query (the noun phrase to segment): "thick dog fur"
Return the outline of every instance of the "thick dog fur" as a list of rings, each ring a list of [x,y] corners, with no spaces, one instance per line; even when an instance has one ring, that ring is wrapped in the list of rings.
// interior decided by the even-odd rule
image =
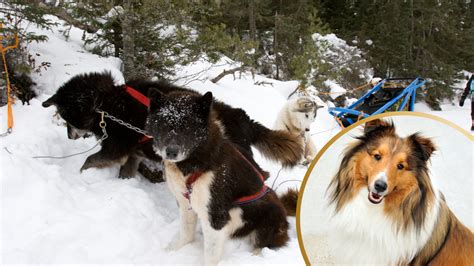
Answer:
[[[294,189],[288,189],[286,193],[279,197],[286,211],[288,216],[296,216],[296,210],[299,192],[298,194],[298,190]]]
[[[198,218],[201,224],[204,236],[205,265],[216,265],[220,259],[226,239],[230,237],[241,237],[251,234],[254,239],[256,249],[267,247],[281,247],[288,241],[288,226],[285,209],[272,189],[261,198],[241,206],[234,202],[241,197],[253,195],[261,189],[263,185],[258,173],[261,170],[253,160],[247,160],[242,154],[244,150],[239,148],[226,137],[222,124],[217,115],[218,104],[212,105],[212,95],[209,91],[203,96],[187,91],[173,92],[165,95],[157,90],[151,90],[150,95],[151,105],[146,129],[153,137],[154,149],[164,160],[167,184],[179,203],[181,226],[179,234],[168,248],[175,250],[193,241],[195,228]],[[188,199],[182,194],[187,192],[186,181],[196,171],[203,173],[192,185],[192,189]]]
[[[114,81],[110,73],[91,73],[76,76],[60,87],[54,95],[43,103],[44,108],[55,104],[60,115],[68,123],[68,136],[73,139],[83,136],[88,132],[92,132],[97,138],[103,135],[99,126],[100,116],[96,109],[101,109],[126,122],[143,129],[147,113],[147,108],[127,93],[123,85],[115,86]],[[215,101],[215,113],[225,129],[227,137],[251,155],[251,145],[255,145],[264,155],[287,166],[292,166],[297,164],[303,153],[303,148],[297,139],[285,132],[273,131],[250,119],[242,109],[233,108],[223,103]],[[122,166],[119,176],[126,177],[134,176],[143,155],[153,160],[161,160],[152,151],[151,143],[138,144],[142,135],[106,118],[108,137],[102,144],[102,148],[99,152],[88,157],[81,170],[87,169],[91,167],[107,167],[119,162]],[[155,82],[136,80],[126,84],[147,96],[149,88],[154,88],[165,94],[178,91],[198,94],[194,91],[174,86],[164,82]]]
[[[334,209],[332,220],[331,247],[335,257],[339,259],[338,263],[392,265],[470,265],[474,260],[474,234],[460,222],[449,209],[441,193],[433,187],[429,175],[428,165],[430,157],[436,148],[430,139],[414,134],[404,138],[397,136],[394,124],[375,119],[366,125],[364,134],[346,150],[338,172],[331,182],[328,189],[331,205]]]
[[[309,97],[302,97],[291,99],[286,103],[280,112],[275,122],[274,129],[286,131],[296,137],[298,137],[305,147],[303,164],[307,164],[313,160],[317,153],[317,149],[309,133],[311,124],[315,121],[318,107],[315,101],[314,101]]]

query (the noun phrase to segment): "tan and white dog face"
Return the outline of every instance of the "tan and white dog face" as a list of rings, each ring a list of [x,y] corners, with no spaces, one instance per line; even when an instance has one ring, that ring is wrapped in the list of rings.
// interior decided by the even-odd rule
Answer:
[[[417,180],[412,168],[413,167],[409,162],[410,149],[406,140],[392,137],[385,137],[377,142],[368,146],[365,153],[362,157],[358,165],[360,175],[365,176],[367,181],[368,197],[369,201],[375,204],[381,203],[384,198],[395,190],[401,197],[417,188]]]
[[[363,136],[365,144],[355,156],[355,165],[356,175],[361,179],[365,179],[365,184],[367,187],[369,201],[374,204],[380,204],[385,198],[390,197],[390,201],[403,201],[406,197],[420,188],[421,183],[430,182],[427,180],[422,180],[423,176],[419,174],[427,169],[427,161],[432,153],[435,149],[433,143],[428,139],[415,134],[402,138],[395,134],[394,126],[377,119],[375,127],[370,125],[366,126],[366,134]]]
[[[306,132],[310,131],[310,126],[316,120],[317,110],[321,107],[318,107],[315,101],[308,97],[301,97],[297,99],[296,98],[295,102],[291,108],[292,124],[301,130]]]

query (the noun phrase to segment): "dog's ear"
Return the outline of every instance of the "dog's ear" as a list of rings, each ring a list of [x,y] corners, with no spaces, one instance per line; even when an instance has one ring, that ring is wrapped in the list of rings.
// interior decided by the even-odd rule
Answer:
[[[201,111],[205,114],[209,113],[213,99],[213,97],[212,92],[208,91],[199,99],[200,105],[200,107]]]
[[[150,105],[149,110],[155,110],[163,103],[165,96],[159,89],[151,87],[148,92],[148,97],[150,100]]]
[[[56,98],[57,98],[56,94],[54,95],[42,103],[42,106],[46,108],[52,105],[55,105],[56,103]]]
[[[310,110],[316,107],[316,102],[313,101],[306,97],[301,98],[297,99],[297,111],[300,111],[305,112]]]
[[[425,161],[429,160],[429,159],[435,150],[436,152],[436,147],[432,141],[428,138],[422,136],[418,133],[417,133],[410,135],[408,138],[414,146],[415,150],[419,150],[421,153],[421,158]]]
[[[376,130],[382,130],[386,131],[391,134],[395,134],[395,128],[393,122],[385,121],[380,119],[376,119],[366,122],[366,123],[364,127],[364,134],[367,135],[367,134]]]

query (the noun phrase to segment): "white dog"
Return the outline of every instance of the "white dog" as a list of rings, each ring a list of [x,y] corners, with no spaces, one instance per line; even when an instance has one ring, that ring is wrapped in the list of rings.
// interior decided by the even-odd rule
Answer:
[[[306,96],[301,96],[288,100],[288,101],[281,110],[275,122],[274,129],[287,131],[295,135],[301,136],[301,138],[305,146],[305,151],[303,164],[308,164],[313,160],[317,152],[317,149],[309,134],[310,126],[315,120],[317,112],[318,106],[314,100]]]

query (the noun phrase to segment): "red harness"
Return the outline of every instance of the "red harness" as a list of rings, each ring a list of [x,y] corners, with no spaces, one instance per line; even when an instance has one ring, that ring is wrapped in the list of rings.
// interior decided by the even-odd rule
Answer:
[[[141,103],[148,108],[150,107],[150,99],[140,92],[129,86],[125,85],[125,89],[127,93]],[[139,140],[139,144],[142,144],[151,140],[152,140],[152,137],[145,135]]]
[[[129,86],[125,85],[125,88],[126,92],[138,101],[144,105],[148,108],[150,107],[150,99],[140,92]]]
[[[262,187],[259,191],[252,195],[248,196],[241,197],[234,201],[235,204],[240,205],[244,205],[255,201],[261,198],[269,192],[270,188],[264,184],[265,179],[261,172],[257,170],[255,166],[239,151],[235,148],[236,152],[240,155],[240,157],[248,163],[257,174],[262,182]],[[186,199],[190,200],[190,196],[192,192],[192,187],[195,182],[202,176],[204,172],[200,171],[193,172],[187,179],[185,183],[187,191],[182,194]]]

